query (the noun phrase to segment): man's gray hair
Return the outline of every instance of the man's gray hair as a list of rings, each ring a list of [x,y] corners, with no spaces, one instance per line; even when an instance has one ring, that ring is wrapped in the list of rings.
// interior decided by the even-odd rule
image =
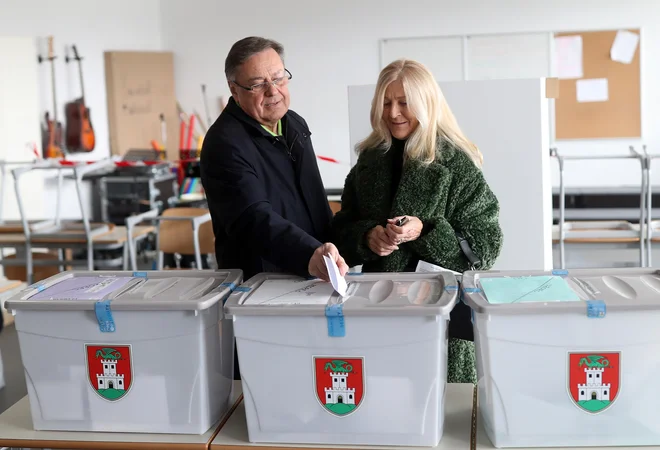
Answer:
[[[273,40],[260,37],[251,36],[242,39],[233,44],[225,60],[225,74],[228,81],[233,81],[236,74],[236,70],[248,59],[252,56],[263,51],[270,49],[275,50],[284,62],[284,47],[278,42]]]

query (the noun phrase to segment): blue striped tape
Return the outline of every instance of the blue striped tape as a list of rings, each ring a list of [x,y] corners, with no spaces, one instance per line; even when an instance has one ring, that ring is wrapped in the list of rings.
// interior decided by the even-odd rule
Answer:
[[[345,323],[343,313],[343,303],[336,304],[326,305],[325,312],[327,319],[328,332],[328,336],[333,337],[345,337]]]

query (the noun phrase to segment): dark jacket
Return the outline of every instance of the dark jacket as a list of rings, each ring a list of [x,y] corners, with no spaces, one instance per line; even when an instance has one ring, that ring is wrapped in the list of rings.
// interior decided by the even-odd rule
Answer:
[[[226,107],[205,136],[200,161],[201,177],[212,219],[215,237],[216,257],[219,268],[238,268],[243,270],[245,280],[261,272],[283,271],[308,277],[308,263],[315,249],[330,238],[330,223],[332,215],[319,171],[308,127],[304,119],[290,109],[282,120],[282,136],[275,137],[249,116],[230,98]]]
[[[404,164],[394,200],[390,200],[394,164],[392,152],[376,149],[367,150],[361,153],[356,164],[348,174],[342,196],[341,210],[333,218],[334,241],[349,266],[362,264],[363,272],[402,272],[421,260],[462,273],[471,267],[461,248],[455,232],[460,232],[481,262],[479,269],[486,270],[492,267],[502,248],[503,237],[499,221],[499,204],[480,170],[462,150],[440,141],[436,153],[436,160],[427,167],[416,161],[409,161]],[[387,219],[404,215],[417,216],[424,224],[424,232],[417,240],[401,244],[398,250],[385,257],[376,256],[368,247],[366,233],[377,225],[386,226]],[[463,305],[455,309],[462,319],[450,324],[450,336],[471,340],[472,336],[468,307]],[[454,328],[462,322],[461,330]]]

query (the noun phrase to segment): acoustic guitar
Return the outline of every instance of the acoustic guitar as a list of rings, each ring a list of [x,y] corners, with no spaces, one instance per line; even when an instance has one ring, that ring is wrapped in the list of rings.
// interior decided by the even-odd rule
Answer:
[[[51,67],[51,79],[53,107],[53,117],[51,121],[49,112],[45,112],[45,124],[42,130],[42,140],[43,154],[45,158],[60,158],[64,156],[62,148],[63,144],[63,136],[62,123],[57,120],[57,105],[54,61],[55,59],[53,45],[53,37],[48,37],[48,55],[46,59],[50,61]],[[38,57],[39,64],[45,60],[40,54]]]
[[[90,109],[86,106],[85,101],[84,86],[81,59],[74,44],[72,48],[74,54],[74,58],[78,63],[81,93],[81,97],[65,105],[66,125],[66,144],[68,152],[90,152],[94,150],[95,146],[95,133],[91,122]],[[70,58],[66,55],[66,62],[68,63]]]

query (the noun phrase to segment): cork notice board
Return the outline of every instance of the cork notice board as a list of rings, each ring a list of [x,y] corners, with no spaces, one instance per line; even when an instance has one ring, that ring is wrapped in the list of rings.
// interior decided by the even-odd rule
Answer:
[[[555,37],[582,35],[583,50],[583,79],[591,79],[606,78],[608,85],[608,97],[606,101],[578,102],[577,95],[576,79],[560,79],[560,96],[555,101],[555,119],[556,139],[625,138],[641,137],[640,51],[641,38],[630,64],[613,61],[610,56],[610,51],[618,30],[611,31],[577,32],[556,33]],[[639,29],[629,29],[628,31],[639,34]]]
[[[166,141],[167,159],[172,160],[178,159],[179,127],[179,120],[175,90],[173,53],[169,52],[113,51],[104,53],[105,61],[106,84],[111,155],[124,155],[129,149],[152,149],[151,141],[155,140],[163,145],[160,114],[164,115],[166,126]]]

